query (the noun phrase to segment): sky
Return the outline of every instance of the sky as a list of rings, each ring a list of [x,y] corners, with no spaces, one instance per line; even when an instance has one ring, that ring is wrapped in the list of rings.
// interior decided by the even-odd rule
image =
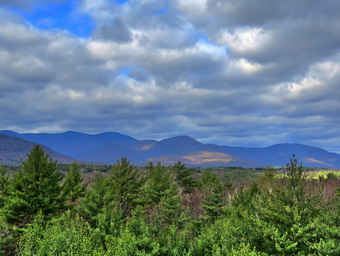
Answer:
[[[0,129],[8,129],[20,132],[43,132],[56,133],[70,130],[91,133],[114,131],[129,135],[139,139],[162,139],[179,135],[189,135],[204,143],[235,146],[262,147],[278,143],[301,143],[340,153],[340,3],[336,0],[184,0],[0,0]]]

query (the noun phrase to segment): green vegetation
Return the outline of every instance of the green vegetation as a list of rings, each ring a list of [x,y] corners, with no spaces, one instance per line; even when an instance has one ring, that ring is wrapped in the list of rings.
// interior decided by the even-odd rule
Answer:
[[[293,157],[284,169],[251,170],[239,168],[212,168],[201,170],[189,168],[180,163],[167,167],[160,164],[150,164],[141,169],[132,165],[127,159],[123,158],[114,165],[103,169],[93,167],[91,173],[85,165],[57,165],[39,146],[35,146],[22,163],[18,171],[0,167],[0,255],[135,255],[294,255],[340,255],[340,178],[333,174],[325,174],[322,178],[312,179]]]

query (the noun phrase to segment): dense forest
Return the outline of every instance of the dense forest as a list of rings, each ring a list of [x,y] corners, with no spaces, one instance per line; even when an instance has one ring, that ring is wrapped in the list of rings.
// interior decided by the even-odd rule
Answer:
[[[165,166],[151,163],[143,168],[134,167],[127,159],[123,158],[105,172],[99,172],[93,177],[84,180],[85,174],[77,163],[67,166],[66,172],[60,172],[57,163],[48,156],[40,146],[35,146],[22,163],[18,171],[10,172],[4,167],[0,167],[0,255],[99,255],[242,255],[340,255],[340,179],[332,174],[316,179],[309,179],[304,169],[293,156],[279,174],[271,167],[243,182],[236,178],[225,178],[224,174],[205,169],[199,172],[180,163],[173,166]]]

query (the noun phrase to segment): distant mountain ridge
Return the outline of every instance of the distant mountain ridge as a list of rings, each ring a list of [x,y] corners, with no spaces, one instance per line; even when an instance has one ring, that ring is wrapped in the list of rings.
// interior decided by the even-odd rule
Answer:
[[[0,134],[4,134],[20,138],[37,143],[45,145],[56,151],[61,153],[75,158],[79,158],[86,153],[105,145],[111,142],[124,142],[138,141],[131,137],[114,132],[110,132],[92,135],[92,134],[81,133],[79,132],[69,131],[62,133],[51,134],[47,133],[18,133],[8,130],[2,130]]]
[[[27,157],[27,153],[30,152],[33,147],[36,143],[22,139],[17,137],[4,134],[0,134],[0,164],[5,165],[17,165],[21,163],[21,161]],[[63,163],[69,163],[74,162],[77,160],[70,157],[56,152],[47,147],[43,145],[44,151],[52,157],[53,159]]]
[[[82,161],[88,162],[112,164],[122,157],[127,157],[129,160],[138,165],[144,165],[150,161],[155,162],[160,161],[164,164],[172,164],[178,161],[194,166],[231,166],[254,167],[279,166],[285,165],[294,154],[304,166],[340,168],[340,155],[338,154],[329,152],[319,148],[298,144],[278,144],[262,148],[251,148],[224,146],[220,146],[212,144],[203,144],[193,138],[186,136],[179,136],[166,139],[160,141],[152,140],[138,140],[132,137],[118,133],[112,132],[97,134],[89,134],[70,131],[62,133],[51,134],[45,133],[18,133],[6,130],[0,132],[2,134],[19,138],[44,145],[48,148],[65,156]]]

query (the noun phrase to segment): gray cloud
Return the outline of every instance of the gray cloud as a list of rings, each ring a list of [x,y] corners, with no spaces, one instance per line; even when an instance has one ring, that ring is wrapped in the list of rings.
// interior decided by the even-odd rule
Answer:
[[[246,0],[236,1],[232,0],[226,1],[178,1],[175,5],[188,15],[189,19],[213,39],[228,46],[230,51],[230,55],[239,58],[245,58],[253,62],[269,65],[268,72],[263,72],[264,76],[271,77],[270,82],[278,82],[282,79],[291,79],[307,70],[308,66],[321,59],[329,57],[337,53],[340,40],[338,31],[340,19],[338,13],[340,8],[336,1],[332,0],[322,1],[282,1],[254,0],[251,4]]]
[[[183,134],[199,138],[201,142],[245,146],[264,146],[281,142],[298,142],[340,151],[336,146],[340,141],[340,99],[339,89],[340,67],[340,39],[338,31],[338,5],[336,1],[281,1],[277,3],[269,0],[243,1],[139,1],[131,0],[122,5],[106,0],[85,0],[80,4],[81,11],[89,13],[95,19],[96,29],[90,38],[80,39],[64,31],[39,30],[4,9],[0,13],[0,109],[1,129],[12,129],[18,131],[35,131],[54,132],[68,130],[91,132],[118,131],[141,139],[152,138],[158,139]]]
[[[41,5],[42,4],[58,2],[62,2],[65,0],[1,0],[0,4],[0,8],[1,6],[8,7],[14,7],[18,8],[29,9],[35,6]]]
[[[131,33],[126,25],[121,19],[117,18],[108,23],[105,23],[98,26],[97,27],[95,33],[95,37],[99,38],[100,39],[118,42],[123,43],[131,41]]]

